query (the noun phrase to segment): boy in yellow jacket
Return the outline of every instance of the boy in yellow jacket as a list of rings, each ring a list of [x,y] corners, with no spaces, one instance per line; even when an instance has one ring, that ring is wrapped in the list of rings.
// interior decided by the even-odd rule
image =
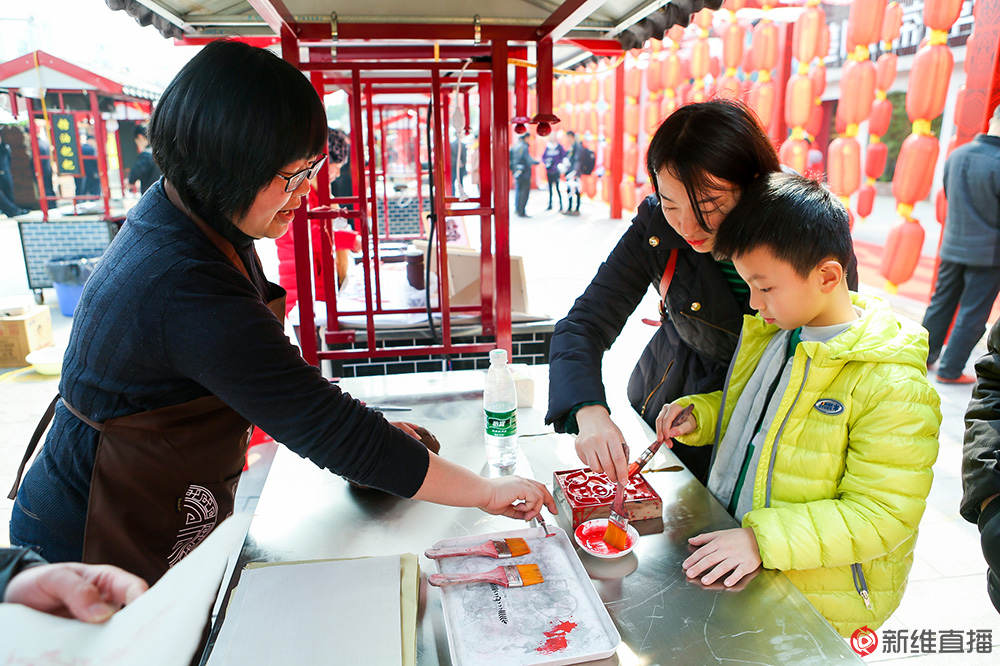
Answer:
[[[940,424],[939,397],[926,378],[927,332],[915,324],[897,319],[883,300],[850,292],[843,278],[852,243],[846,209],[825,187],[801,177],[780,173],[758,177],[717,232],[715,255],[730,258],[751,290],[751,304],[759,315],[745,318],[740,339],[723,391],[686,397],[663,407],[657,421],[658,438],[676,437],[688,445],[715,445],[707,487],[743,527],[701,534],[689,540],[698,549],[682,564],[688,576],[709,584],[719,580],[730,587],[759,566],[783,571],[840,634],[848,637],[863,626],[876,630],[899,605],[911,566],[917,531],[931,484]],[[687,404],[695,404],[694,413],[675,428],[669,426]]]

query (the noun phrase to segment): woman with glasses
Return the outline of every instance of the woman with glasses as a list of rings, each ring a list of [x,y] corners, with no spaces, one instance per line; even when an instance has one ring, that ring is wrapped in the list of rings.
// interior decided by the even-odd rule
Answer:
[[[209,534],[233,509],[233,495],[242,469],[250,423],[255,424],[300,455],[358,483],[407,497],[531,519],[544,504],[555,512],[554,500],[541,484],[516,477],[485,479],[428,452],[405,423],[397,427],[323,378],[285,337],[282,323],[284,290],[266,280],[253,241],[282,236],[309,191],[308,179],[324,166],[327,130],[324,106],[304,75],[269,52],[232,41],[209,44],[184,67],[163,93],[149,124],[154,157],[164,176],[137,203],[83,290],[64,360],[59,400],[53,402],[54,418],[45,445],[18,490],[10,528],[12,544],[32,548],[48,560],[115,564],[153,583]]]

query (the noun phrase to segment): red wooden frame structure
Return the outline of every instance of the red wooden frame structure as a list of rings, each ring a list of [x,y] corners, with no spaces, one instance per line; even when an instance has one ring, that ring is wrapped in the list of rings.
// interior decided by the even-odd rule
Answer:
[[[24,101],[29,120],[29,135],[43,220],[48,221],[50,203],[60,199],[72,199],[75,213],[78,201],[103,200],[104,219],[111,219],[109,173],[107,153],[107,131],[101,115],[99,97],[109,97],[116,101],[137,105],[147,115],[151,110],[151,100],[130,94],[123,85],[42,51],[35,51],[0,65],[0,86],[8,90],[13,116],[18,117],[18,96]],[[44,121],[54,155],[58,147],[49,117],[51,113],[72,114],[75,126],[86,120],[93,125],[97,148],[95,158],[80,156],[81,174],[84,160],[96,159],[101,182],[102,196],[46,196],[43,182],[38,140],[35,128],[38,121]],[[78,87],[48,87],[44,89],[46,99],[56,99],[55,107],[41,99],[37,108],[34,97],[23,94],[29,86],[10,85],[9,81],[17,81],[34,69],[38,82],[33,85],[43,85],[46,79],[41,72],[43,68],[56,73],[63,82],[74,81],[79,83]],[[88,107],[85,111],[74,107],[66,101],[70,95],[87,97]],[[120,169],[119,175],[123,192],[125,187],[123,174]],[[27,83],[34,83],[29,77],[23,80]],[[120,143],[117,151],[121,155]]]

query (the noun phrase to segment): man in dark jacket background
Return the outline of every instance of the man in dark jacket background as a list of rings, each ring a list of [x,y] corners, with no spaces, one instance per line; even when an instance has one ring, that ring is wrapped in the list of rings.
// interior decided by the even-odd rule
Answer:
[[[138,182],[140,194],[144,194],[160,177],[161,173],[153,158],[147,135],[146,126],[136,126],[135,140],[138,156],[129,174],[128,182],[134,186]]]
[[[531,187],[532,169],[538,162],[530,155],[529,134],[525,133],[519,136],[518,143],[510,150],[510,168],[515,181],[515,212],[518,216],[527,217],[526,207]]]
[[[1000,454],[1000,321],[991,328],[988,340],[988,353],[976,363],[977,384],[966,414],[966,427],[962,467],[963,496],[960,509],[961,516],[970,522],[978,524],[983,552],[989,567],[987,574],[987,590],[994,606],[1000,612],[1000,499],[1000,463],[997,458]]]
[[[955,149],[945,163],[943,183],[948,201],[947,215],[940,252],[940,265],[935,288],[922,324],[929,332],[928,368],[941,356],[936,376],[940,383],[967,384],[975,383],[975,377],[963,373],[971,351],[983,334],[990,312],[1000,290],[1000,106],[990,121],[988,134],[979,134],[971,141]],[[955,319],[950,338],[947,331]],[[941,355],[946,336],[949,343]]]

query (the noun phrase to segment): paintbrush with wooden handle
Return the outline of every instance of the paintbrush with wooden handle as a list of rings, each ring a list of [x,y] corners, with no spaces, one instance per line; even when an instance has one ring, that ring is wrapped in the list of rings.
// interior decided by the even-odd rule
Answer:
[[[658,450],[664,441],[658,440],[649,446],[629,467],[627,473],[629,478],[640,472]],[[671,428],[677,427],[687,419],[693,411],[695,405],[691,404],[684,408],[677,416],[671,424]]]
[[[459,556],[478,555],[502,559],[522,556],[531,552],[524,538],[508,538],[501,540],[490,540],[480,545],[454,548],[432,548],[425,551],[424,555],[431,559]]]
[[[507,587],[518,587],[538,584],[544,581],[543,577],[537,564],[524,564],[500,566],[485,572],[466,574],[433,574],[428,577],[428,583],[433,586],[484,582],[485,583],[493,583]]]

